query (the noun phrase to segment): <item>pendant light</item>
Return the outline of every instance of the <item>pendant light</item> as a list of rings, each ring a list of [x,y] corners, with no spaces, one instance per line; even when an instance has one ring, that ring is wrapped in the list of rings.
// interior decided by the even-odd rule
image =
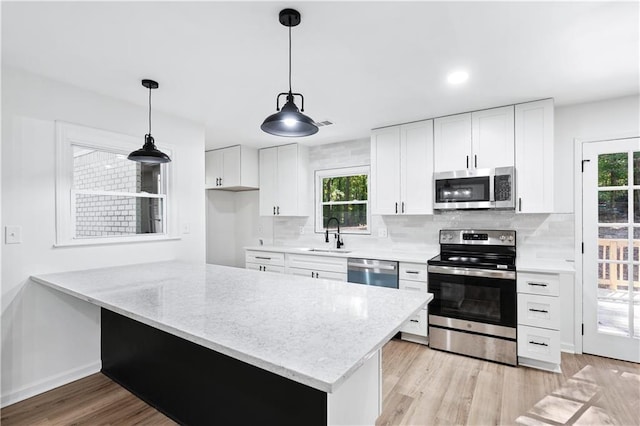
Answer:
[[[171,161],[170,157],[156,148],[153,137],[151,135],[151,90],[159,88],[159,84],[155,81],[147,79],[142,79],[142,86],[149,89],[149,133],[145,135],[145,143],[141,149],[134,151],[129,154],[128,159],[136,162],[157,164],[162,163],[166,163]]]
[[[313,119],[301,113],[304,112],[304,98],[302,94],[298,93],[292,93],[291,84],[291,27],[296,26],[300,23],[301,19],[299,12],[293,9],[283,9],[279,15],[279,20],[281,24],[289,28],[289,92],[278,93],[276,107],[277,113],[271,115],[265,119],[261,127],[264,132],[278,136],[291,137],[311,136],[319,131]],[[299,96],[301,99],[301,110],[299,111],[294,102],[294,96]],[[280,97],[286,95],[286,103],[280,110],[279,103]]]

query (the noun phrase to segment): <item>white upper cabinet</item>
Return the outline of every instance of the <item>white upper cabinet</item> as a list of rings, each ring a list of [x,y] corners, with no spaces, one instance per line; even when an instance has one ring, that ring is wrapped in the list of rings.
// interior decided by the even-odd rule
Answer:
[[[234,191],[257,189],[259,184],[258,177],[258,154],[255,148],[238,145],[230,147],[205,152],[205,188],[209,189],[236,190]]]
[[[465,113],[456,115],[438,118],[434,119],[434,172],[462,170],[469,167],[469,156],[471,152],[471,113]]]
[[[419,122],[379,129],[372,131],[371,140],[371,189],[372,213],[381,215],[402,214],[432,214],[432,163],[430,159],[433,148],[433,120],[426,120]]]
[[[554,174],[554,109],[553,98],[515,105],[515,153],[516,179],[518,202],[515,210],[519,213],[552,213],[554,209],[554,194],[553,190]]]
[[[514,165],[514,106],[508,106],[438,118],[434,120],[434,172],[453,171],[467,169],[505,167]]]
[[[472,112],[472,155],[469,168],[489,168],[514,166],[514,105],[504,107]]]
[[[261,149],[259,154],[260,162],[260,192],[259,199],[260,205],[259,210],[261,216],[271,216],[275,215],[286,216],[308,216],[307,206],[308,158],[308,148],[297,144],[290,144],[281,146]]]
[[[386,128],[373,130],[371,137],[371,208],[373,214],[387,215],[399,213],[397,210],[400,199],[400,126],[396,126]]]

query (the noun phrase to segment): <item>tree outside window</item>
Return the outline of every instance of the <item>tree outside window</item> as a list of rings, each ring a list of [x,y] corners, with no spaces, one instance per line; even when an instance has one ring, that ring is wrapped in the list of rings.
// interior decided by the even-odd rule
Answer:
[[[369,205],[368,196],[369,168],[365,166],[345,169],[324,170],[316,172],[317,196],[316,232],[323,232],[327,225],[329,218],[336,217],[340,223],[341,233],[369,233]],[[331,227],[335,226],[335,222],[331,222]]]

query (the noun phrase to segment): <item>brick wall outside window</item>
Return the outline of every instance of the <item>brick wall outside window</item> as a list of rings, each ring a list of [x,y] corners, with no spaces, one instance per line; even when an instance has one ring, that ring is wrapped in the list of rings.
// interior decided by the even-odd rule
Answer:
[[[130,197],[102,195],[76,194],[76,238],[103,236],[136,235],[141,227],[139,222],[141,205],[140,200],[135,197]],[[141,181],[140,164],[129,160],[124,156],[102,151],[93,151],[74,157],[73,183],[75,189],[87,189],[135,193],[140,191]]]

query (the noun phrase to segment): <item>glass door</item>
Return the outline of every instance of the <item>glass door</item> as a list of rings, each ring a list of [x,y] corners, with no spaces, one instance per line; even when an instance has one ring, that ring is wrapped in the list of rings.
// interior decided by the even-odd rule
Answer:
[[[639,280],[640,220],[640,138],[588,143],[583,144],[583,240],[584,244],[583,265],[583,315],[584,327],[583,352],[640,363],[640,284]]]

